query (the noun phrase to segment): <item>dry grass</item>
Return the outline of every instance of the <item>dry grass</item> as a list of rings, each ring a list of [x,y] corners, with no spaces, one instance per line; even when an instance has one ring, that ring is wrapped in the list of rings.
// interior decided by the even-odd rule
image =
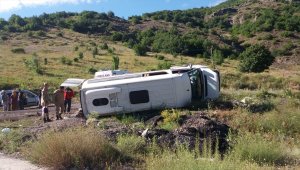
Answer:
[[[56,37],[56,30],[52,30],[47,33],[47,38],[28,38],[25,34],[13,35],[11,39],[4,42],[0,43],[0,61],[1,59],[0,67],[4,69],[0,73],[0,84],[14,85],[26,88],[39,88],[44,81],[47,81],[52,87],[57,86],[67,78],[91,78],[94,76],[88,73],[88,68],[93,67],[97,69],[111,69],[112,65],[112,60],[111,55],[105,50],[99,49],[99,54],[93,59],[92,50],[95,47],[91,44],[95,44],[100,47],[105,41],[98,37],[90,37],[86,35],[64,30],[64,37]],[[158,63],[163,62],[154,57],[155,54],[149,53],[149,55],[144,57],[139,56],[135,56],[133,50],[123,46],[121,43],[107,42],[108,46],[114,50],[115,55],[119,56],[120,60],[120,69],[128,70],[130,72],[144,71],[157,69]],[[23,60],[32,56],[35,53],[38,57],[43,70],[43,74],[39,75],[31,71],[24,65]],[[170,60],[172,64],[191,63],[198,64],[203,63],[203,59],[197,59],[189,57],[181,57],[179,56],[175,58],[172,55],[164,54],[166,60]],[[11,50],[16,48],[24,48],[26,53],[27,54],[16,54],[11,52]],[[59,59],[63,56],[72,61],[72,65],[62,64]],[[79,51],[84,53],[84,58],[78,62],[74,62],[73,59],[78,56]],[[44,65],[44,60],[46,57],[48,61],[48,65]],[[76,46],[79,47],[77,51],[74,50]]]
[[[100,169],[107,168],[111,166],[119,164],[128,158],[124,156],[120,151],[110,144],[100,135],[93,129],[69,129],[69,130],[62,132],[51,133],[43,135],[40,139],[32,144],[28,153],[29,157],[36,163],[49,167],[57,169],[67,169],[75,167],[75,168],[84,169],[86,168],[91,169]]]

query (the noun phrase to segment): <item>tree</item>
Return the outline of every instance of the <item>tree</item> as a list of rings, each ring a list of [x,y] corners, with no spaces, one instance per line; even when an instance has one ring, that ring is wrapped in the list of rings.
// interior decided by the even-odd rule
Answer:
[[[145,56],[147,51],[147,47],[141,44],[136,44],[136,46],[135,44],[133,48],[134,50],[136,55],[141,56]]]
[[[244,52],[240,54],[240,63],[239,67],[240,71],[245,72],[261,72],[268,68],[273,62],[275,58],[274,57],[266,47],[262,45],[254,45],[249,47],[244,51]]]
[[[219,50],[214,50],[212,54],[212,59],[214,64],[219,65],[220,65],[224,62],[224,58],[223,53]]]

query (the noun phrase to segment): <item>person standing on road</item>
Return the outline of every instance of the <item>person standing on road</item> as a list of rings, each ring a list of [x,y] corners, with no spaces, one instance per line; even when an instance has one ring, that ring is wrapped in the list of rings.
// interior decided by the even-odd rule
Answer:
[[[54,94],[53,99],[56,109],[56,118],[57,120],[62,119],[61,114],[65,111],[64,108],[65,108],[64,105],[64,87],[62,86],[61,85],[59,89],[55,90]]]
[[[49,122],[51,122],[51,118],[50,120],[49,115],[48,107],[43,107],[42,110],[42,116],[44,123]]]
[[[11,100],[11,110],[13,111],[18,109],[18,96],[16,90],[14,90],[12,91]]]
[[[68,113],[70,113],[72,98],[74,97],[74,93],[72,89],[68,87],[67,87],[64,92],[64,101],[65,111]]]
[[[44,83],[44,86],[41,92],[41,106],[46,107],[48,107],[49,103],[50,103],[48,91],[48,84],[46,83]]]
[[[9,104],[9,96],[7,95],[5,90],[2,90],[1,93],[2,99],[3,111],[8,111],[9,109],[8,110]]]
[[[19,108],[20,110],[24,110],[24,106],[26,103],[26,98],[23,91],[20,90],[18,96],[18,100]]]

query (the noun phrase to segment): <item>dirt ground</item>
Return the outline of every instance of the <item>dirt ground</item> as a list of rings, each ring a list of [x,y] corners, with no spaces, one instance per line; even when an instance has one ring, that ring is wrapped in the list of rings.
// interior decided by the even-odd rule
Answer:
[[[41,113],[41,109],[36,106],[31,106],[33,107],[27,107],[23,110],[10,111],[4,112],[1,109],[0,114],[0,122],[3,121],[15,121],[26,118],[27,117],[38,117]],[[49,108],[49,113],[50,119],[54,120],[55,118],[55,107],[54,105],[50,105]],[[74,103],[73,105],[72,103],[71,111],[70,113],[72,114],[76,112],[80,107],[80,104],[78,103]]]
[[[40,118],[41,110],[41,109],[36,106],[30,107],[26,107],[25,110],[20,110],[4,112],[0,109],[0,123],[6,121],[16,121],[24,119],[34,119],[36,120],[36,124],[34,124],[30,127],[24,128],[28,131],[33,133],[37,133],[38,131],[42,131],[50,128],[57,127],[61,128],[62,127],[66,127],[78,124],[79,123],[83,123],[85,119],[75,118],[71,118],[74,113],[79,109],[80,105],[79,103],[75,103],[73,104],[72,105],[71,114],[64,114],[61,116],[65,119],[61,121],[62,120],[56,121],[55,118],[55,107],[54,105],[50,105],[49,109],[49,113],[50,119],[54,120],[53,121],[49,123],[44,124],[41,117]],[[31,162],[23,160],[19,157],[15,157],[10,155],[6,155],[2,153],[0,153],[0,170],[43,170],[47,168],[45,168],[39,167],[30,163]],[[0,127],[0,131],[1,130],[6,127]],[[15,127],[10,127],[13,128]]]
[[[45,168],[39,167],[36,166],[27,161],[10,157],[1,153],[0,154],[0,170],[45,170]]]

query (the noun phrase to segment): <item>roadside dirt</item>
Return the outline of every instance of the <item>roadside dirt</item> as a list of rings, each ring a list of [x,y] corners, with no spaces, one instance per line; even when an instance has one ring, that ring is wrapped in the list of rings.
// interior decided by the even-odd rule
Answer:
[[[0,153],[0,170],[46,170],[45,168],[39,167],[32,164],[28,161],[23,160],[14,158],[8,156],[3,154],[4,153]]]

